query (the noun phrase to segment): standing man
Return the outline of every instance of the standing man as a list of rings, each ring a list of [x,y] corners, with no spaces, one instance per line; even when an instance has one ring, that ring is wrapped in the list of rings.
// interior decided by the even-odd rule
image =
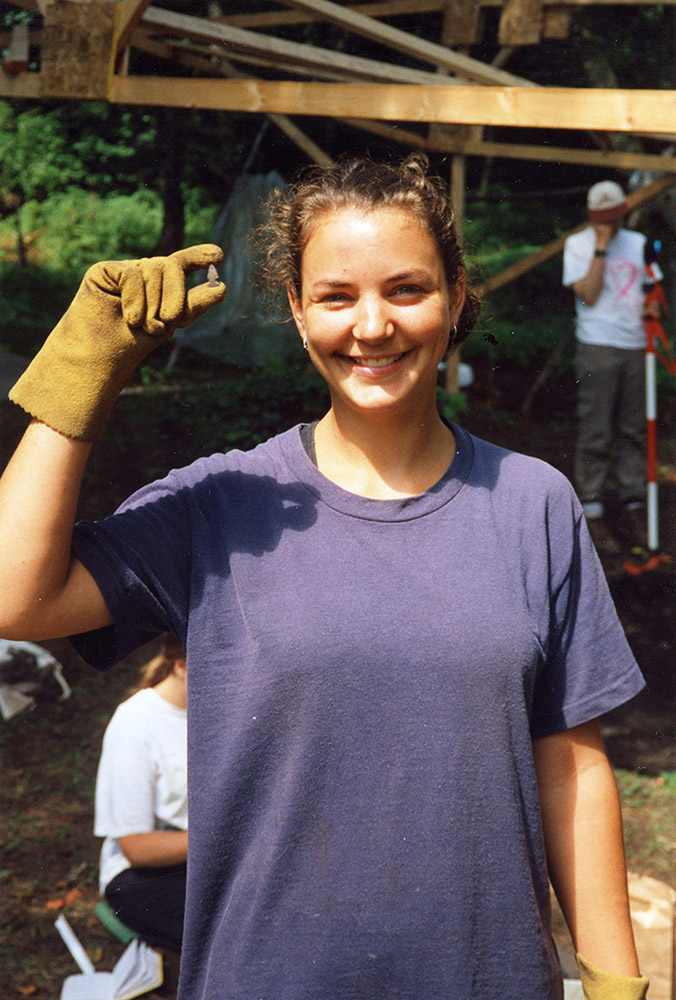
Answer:
[[[614,527],[621,541],[630,546],[647,546],[645,497],[646,491],[645,351],[644,310],[645,236],[620,227],[627,210],[624,191],[617,183],[607,180],[592,185],[586,201],[591,225],[566,239],[564,250],[563,284],[576,292],[576,359],[578,435],[575,459],[575,481],[593,541],[602,557],[620,555],[620,545],[607,526],[605,505],[607,481],[612,468],[621,510]]]

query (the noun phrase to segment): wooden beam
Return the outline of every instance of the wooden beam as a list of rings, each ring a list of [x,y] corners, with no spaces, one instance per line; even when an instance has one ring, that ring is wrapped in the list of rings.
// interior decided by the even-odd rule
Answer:
[[[323,166],[331,166],[333,162],[332,158],[294,122],[287,115],[269,114],[268,119],[313,162]],[[214,72],[214,63],[209,59],[190,51],[185,51],[185,46],[176,46],[165,43],[159,44],[151,40],[139,37],[141,33],[137,32],[135,44],[141,46],[142,50],[164,59],[173,58],[177,64],[202,71]],[[222,60],[217,67],[219,73],[228,78],[238,78],[239,74],[227,60]]]
[[[481,83],[523,87],[536,86],[529,81],[493,67],[397,28],[381,23],[375,19],[349,10],[331,0],[285,0],[286,3],[321,16],[330,23],[338,25],[347,30],[393,49],[464,77]]]
[[[257,13],[227,14],[217,19],[221,22],[245,28],[263,29],[312,23],[322,19],[318,16],[298,10],[299,11],[269,11]],[[417,15],[442,11],[447,0],[382,0],[378,2],[347,5],[346,9],[373,17],[385,17]],[[546,26],[548,18],[548,8],[553,9],[565,7],[571,10],[575,7],[585,6],[656,6],[655,0],[543,0],[545,9],[544,16]],[[502,5],[503,0],[480,0],[480,7],[494,9]],[[676,4],[676,0],[665,0],[667,6]],[[547,35],[545,30],[545,37],[563,37],[559,34]]]
[[[271,11],[259,13],[224,15],[218,18],[219,22],[241,27],[258,29],[311,23],[322,20],[318,17],[301,11]],[[375,17],[403,16],[434,12],[442,8],[444,0],[382,0],[378,2],[348,5],[347,9],[356,12]]]
[[[5,98],[28,99],[37,99],[40,95],[40,74],[28,72],[12,76],[0,73],[0,97]]]
[[[649,154],[607,150],[587,150],[564,147],[515,143],[474,141],[452,136],[428,137],[404,128],[372,120],[346,119],[344,123],[393,142],[430,152],[457,154],[462,153],[468,156],[503,158],[521,161],[565,163],[587,166],[596,166],[612,170],[647,170],[667,174],[676,172],[676,158],[670,155]]]
[[[435,152],[452,152],[452,150],[446,150],[445,145],[431,141],[429,137],[403,128],[398,125],[394,126],[380,121],[361,119],[354,119],[342,118],[343,123],[378,136],[392,142],[399,143],[426,151]]]
[[[331,157],[312,140],[286,115],[269,114],[268,117],[273,124],[308,156],[310,160],[322,166],[331,166],[334,162]]]
[[[372,80],[436,85],[441,81],[433,72],[408,68],[378,60],[363,58],[319,47],[290,41],[168,11],[151,8],[144,16],[142,23],[144,32],[154,28],[163,33],[169,31],[183,37],[199,38],[222,45],[222,56],[234,57],[236,52],[253,53],[270,59],[278,67],[286,65],[287,70],[299,66],[309,66],[320,69],[328,67],[332,70],[342,70],[354,77]]]
[[[485,297],[515,280],[556,256],[562,251],[566,239],[572,234],[580,231],[589,225],[589,221],[585,221],[567,233],[553,240],[535,252],[479,285],[475,290],[480,297]],[[668,177],[663,177],[628,195],[626,200],[630,210],[646,203],[663,194],[676,184],[676,174]]]
[[[666,132],[676,119],[676,91],[594,89],[590,88],[523,88],[315,83],[251,79],[229,80],[115,76],[111,86],[111,99],[121,103],[210,108],[233,111],[356,118],[377,118],[387,121],[433,122],[572,129],[597,129],[622,132]]]
[[[151,0],[122,0],[118,3],[119,11],[118,32],[117,41],[116,54],[120,54],[129,44],[133,31],[140,22],[143,15],[151,3]]]
[[[435,12],[443,10],[446,0],[373,0],[373,2],[347,5],[347,9],[373,17],[409,16]],[[271,28],[282,26],[305,24],[318,21],[319,17],[300,11],[272,10],[258,13],[226,14],[215,19],[219,22],[247,28]],[[546,12],[548,7],[566,7],[570,8],[596,6],[615,6],[652,7],[656,6],[656,0],[543,0]],[[8,0],[10,6],[23,10],[36,11],[46,7],[47,0]],[[502,6],[504,0],[480,0],[481,7],[494,9]],[[676,6],[676,0],[662,0],[661,6]]]
[[[483,141],[474,142],[451,139],[443,142],[443,148],[436,146],[436,152],[457,152],[475,156],[501,158],[525,161],[563,163],[628,171],[639,170],[648,170],[664,173],[676,172],[676,159],[670,156],[607,150],[587,150],[555,146]]]
[[[263,66],[281,71],[288,71],[288,67],[272,58],[258,57],[231,52],[226,61],[220,52],[216,52],[214,44],[180,41],[176,39],[159,40],[146,34],[142,29],[137,29],[134,36],[134,48],[147,52],[165,60],[174,62],[179,65],[197,69],[206,76],[221,75],[228,77],[244,77],[243,73],[220,73],[224,66],[239,64],[250,66]],[[294,70],[295,75],[336,82],[355,82],[357,78],[344,72],[333,72],[325,68],[301,66],[297,65]]]

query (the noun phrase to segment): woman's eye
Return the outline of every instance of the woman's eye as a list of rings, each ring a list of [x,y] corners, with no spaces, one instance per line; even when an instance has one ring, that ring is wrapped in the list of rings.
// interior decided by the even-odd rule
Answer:
[[[336,292],[330,293],[322,297],[322,302],[330,303],[339,302],[343,302],[348,300],[348,297],[345,293]]]
[[[421,286],[413,284],[398,285],[394,290],[394,294],[406,296],[423,294],[424,290]]]

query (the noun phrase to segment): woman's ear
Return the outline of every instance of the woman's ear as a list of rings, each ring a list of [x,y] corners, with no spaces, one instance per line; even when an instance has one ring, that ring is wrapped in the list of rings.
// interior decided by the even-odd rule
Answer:
[[[452,323],[456,326],[462,311],[466,297],[466,275],[464,269],[461,267],[455,285],[450,289],[449,298],[450,311]]]
[[[301,338],[305,339],[302,303],[291,282],[288,282],[286,287],[288,300],[291,312]]]

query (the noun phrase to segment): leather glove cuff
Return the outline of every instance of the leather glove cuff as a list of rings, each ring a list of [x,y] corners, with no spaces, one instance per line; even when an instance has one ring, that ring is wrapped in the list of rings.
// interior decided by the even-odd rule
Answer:
[[[71,335],[66,315],[57,325],[37,355],[9,393],[9,398],[32,416],[69,437],[85,441],[93,441],[99,438],[115,400],[137,366],[160,341],[142,331],[114,338],[114,345],[109,339],[105,351],[93,356],[80,337]]]
[[[576,957],[581,976],[582,987],[586,1000],[645,1000],[649,983],[648,977],[632,977],[620,975],[603,970],[577,953]]]

